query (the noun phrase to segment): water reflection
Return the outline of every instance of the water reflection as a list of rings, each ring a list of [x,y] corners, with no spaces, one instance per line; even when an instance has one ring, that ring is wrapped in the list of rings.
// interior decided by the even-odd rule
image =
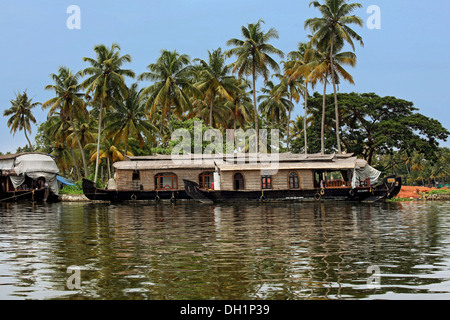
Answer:
[[[267,204],[217,206],[184,203],[170,204],[133,203],[117,205],[64,203],[49,205],[17,204],[3,204],[0,213],[0,299],[238,299],[366,299],[410,297],[449,297],[450,289],[449,215],[450,207],[447,202],[423,203],[395,203],[368,205],[324,202],[318,203]],[[79,266],[81,270],[81,290],[69,290],[66,285],[68,266]],[[369,289],[367,268],[374,265],[381,269],[380,289]]]

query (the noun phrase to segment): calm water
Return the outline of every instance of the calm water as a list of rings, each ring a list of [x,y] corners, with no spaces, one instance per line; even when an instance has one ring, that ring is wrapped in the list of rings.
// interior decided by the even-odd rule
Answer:
[[[189,203],[165,204],[131,204],[116,205],[79,203],[39,204],[2,204],[0,208],[0,299],[265,299],[450,299],[450,202],[370,204],[327,203],[312,203],[215,206]],[[380,276],[367,272],[371,266],[380,272]]]

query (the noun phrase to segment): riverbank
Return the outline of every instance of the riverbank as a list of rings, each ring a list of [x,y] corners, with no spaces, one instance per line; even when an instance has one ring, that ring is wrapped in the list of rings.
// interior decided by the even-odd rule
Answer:
[[[401,190],[395,199],[416,200],[450,200],[450,188],[440,188],[442,189],[424,187],[414,186],[402,186]]]
[[[62,203],[63,202],[94,202],[101,203],[106,201],[97,201],[88,199],[84,194],[62,194],[60,195]]]

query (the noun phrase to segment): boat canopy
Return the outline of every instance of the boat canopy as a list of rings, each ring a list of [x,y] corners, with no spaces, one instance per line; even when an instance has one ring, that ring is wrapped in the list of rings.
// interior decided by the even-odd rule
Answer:
[[[365,179],[370,178],[372,185],[376,184],[381,172],[368,165],[367,161],[356,157],[352,153],[348,154],[295,154],[291,153],[269,154],[256,154],[252,153],[244,154],[235,154],[222,154],[200,155],[200,157],[193,155],[182,155],[178,156],[166,155],[140,156],[127,156],[124,161],[114,162],[114,167],[119,170],[160,170],[183,169],[197,169],[216,170],[224,172],[229,171],[255,171],[268,172],[282,170],[307,170],[330,171],[340,171],[347,170],[351,172],[351,180],[353,188]]]
[[[34,180],[41,178],[45,178],[46,183],[47,183],[52,191],[58,196],[59,188],[57,180],[57,175],[59,170],[53,158],[49,155],[41,153],[22,153],[24,154],[7,155],[0,157],[0,170],[7,170],[16,174],[10,174],[9,176],[14,187],[17,188],[25,182],[25,175]]]

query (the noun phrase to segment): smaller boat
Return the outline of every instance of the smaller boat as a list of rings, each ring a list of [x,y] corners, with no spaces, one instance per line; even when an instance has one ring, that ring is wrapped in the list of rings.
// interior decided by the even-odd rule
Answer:
[[[21,153],[15,154],[0,155],[0,202],[14,202],[28,200],[33,201],[60,202],[59,193],[59,184],[57,179],[59,170],[52,156],[42,153]]]

